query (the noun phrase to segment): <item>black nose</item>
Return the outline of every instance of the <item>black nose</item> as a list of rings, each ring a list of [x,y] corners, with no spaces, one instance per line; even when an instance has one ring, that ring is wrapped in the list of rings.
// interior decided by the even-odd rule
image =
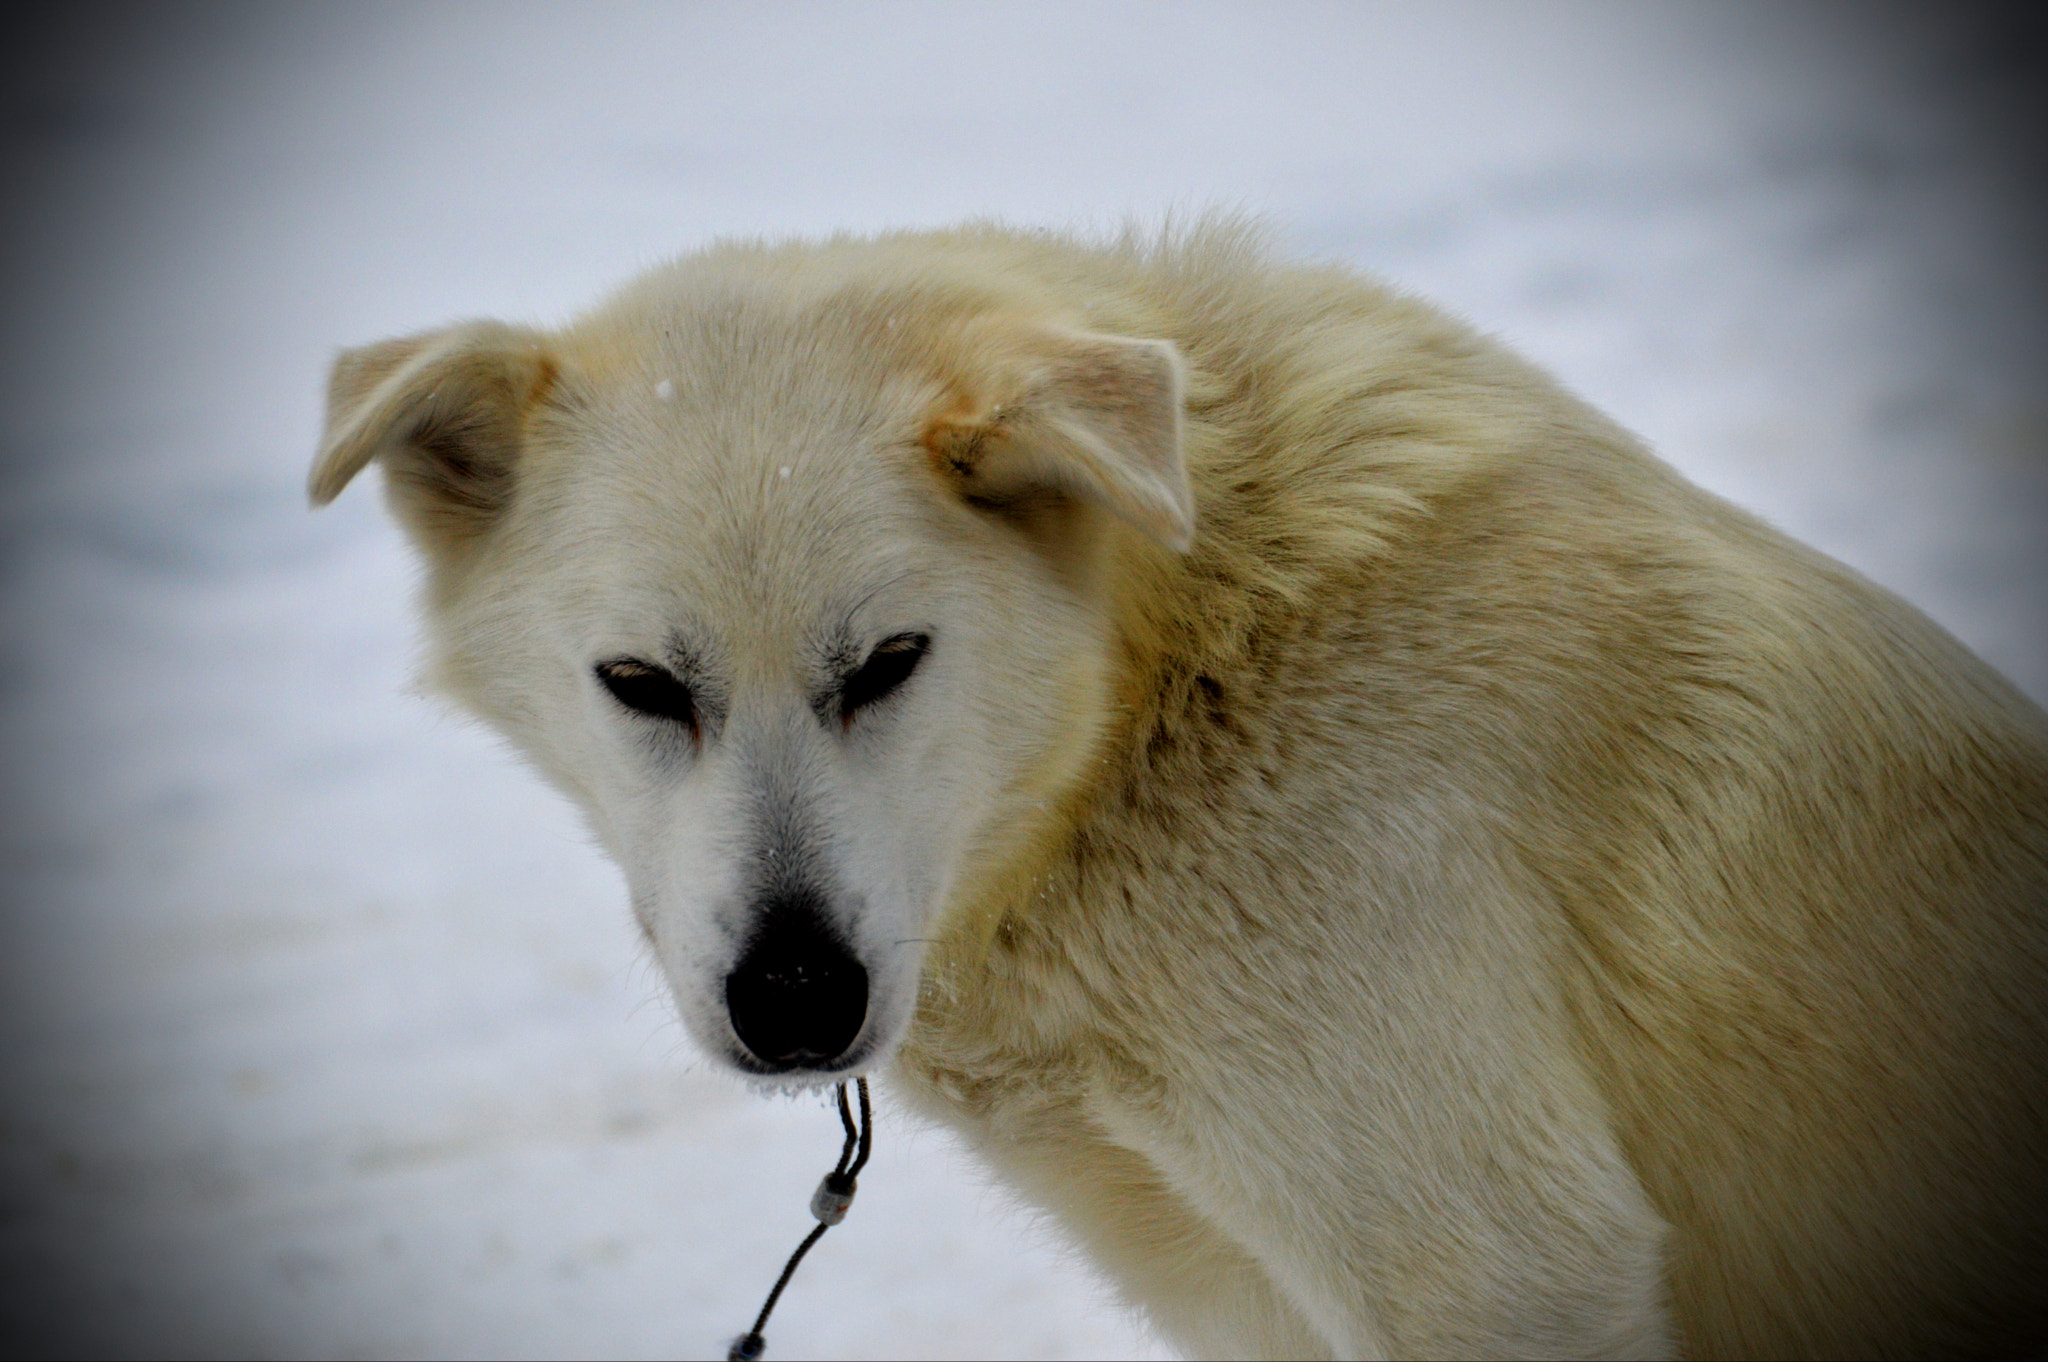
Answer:
[[[738,1037],[755,1056],[773,1070],[783,1071],[826,1064],[842,1055],[859,1033],[867,1013],[868,973],[839,940],[811,915],[770,914],[725,983],[730,1020]]]

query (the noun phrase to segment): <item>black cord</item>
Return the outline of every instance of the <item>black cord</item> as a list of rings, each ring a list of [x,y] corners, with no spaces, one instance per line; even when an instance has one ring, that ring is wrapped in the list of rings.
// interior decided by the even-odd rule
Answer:
[[[859,1096],[860,1122],[856,1125],[845,1082],[837,1085],[837,1105],[845,1134],[841,1155],[833,1172],[826,1175],[812,1198],[811,1211],[819,1221],[793,1253],[771,1290],[750,1331],[734,1339],[727,1354],[728,1362],[757,1362],[765,1353],[764,1327],[800,1262],[829,1228],[843,1220],[856,1191],[858,1175],[868,1162],[872,1146],[872,1115],[868,1085],[865,1077],[855,1080]]]
[[[872,1146],[872,1118],[868,1085],[864,1077],[857,1079],[860,1111],[859,1155],[845,1174],[849,1181],[856,1178],[869,1160]],[[848,1111],[845,1084],[838,1085],[838,1099],[842,1120],[851,1136],[852,1125],[851,1116]],[[843,1151],[842,1164],[845,1156]]]

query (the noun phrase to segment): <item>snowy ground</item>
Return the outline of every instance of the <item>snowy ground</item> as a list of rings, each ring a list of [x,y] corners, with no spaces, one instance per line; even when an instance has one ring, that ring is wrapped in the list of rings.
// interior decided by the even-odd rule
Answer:
[[[998,214],[1029,222],[1097,222],[1222,201],[1269,213],[1292,248],[1388,273],[1516,341],[1689,472],[1916,601],[2039,697],[2048,697],[2043,601],[2048,565],[2038,143],[2023,138],[2040,66],[2018,35],[1850,9],[1138,4],[199,8],[83,11],[9,58],[0,468],[0,732],[8,774],[0,960],[0,1351],[149,1355],[712,1355],[743,1325],[806,1223],[805,1198],[836,1149],[836,1122],[816,1103],[761,1100],[697,1063],[632,940],[618,882],[563,807],[486,737],[407,693],[412,568],[366,487],[313,517],[299,492],[331,350],[468,314],[555,320],[634,268],[722,233],[812,232]],[[770,1330],[772,1357],[1161,1356],[1056,1242],[985,1187],[948,1141],[885,1112],[858,1212],[811,1257]]]

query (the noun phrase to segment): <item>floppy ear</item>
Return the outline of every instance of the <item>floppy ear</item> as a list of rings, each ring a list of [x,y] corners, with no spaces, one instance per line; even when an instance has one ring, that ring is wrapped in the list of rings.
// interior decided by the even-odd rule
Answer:
[[[1179,356],[1170,341],[1066,333],[1040,337],[1022,396],[965,417],[945,415],[931,422],[924,443],[969,500],[999,506],[1053,491],[1100,504],[1172,551],[1185,552],[1192,542],[1196,517],[1182,450],[1183,379]]]
[[[347,351],[337,359],[330,379],[325,434],[307,485],[314,506],[326,505],[373,459],[384,464],[397,507],[420,532],[441,531],[463,539],[485,528],[508,499],[524,433],[525,417],[551,388],[557,368],[534,333],[494,323],[474,323]]]

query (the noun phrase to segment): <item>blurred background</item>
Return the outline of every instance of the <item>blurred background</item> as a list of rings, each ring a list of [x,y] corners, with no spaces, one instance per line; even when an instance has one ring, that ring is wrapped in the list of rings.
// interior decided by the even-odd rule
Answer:
[[[1287,250],[1375,270],[1503,336],[1640,433],[1682,470],[1913,600],[2032,693],[2048,699],[2048,448],[2040,31],[2018,9],[1807,5],[1135,3],[63,6],[11,34],[4,62],[4,315],[0,315],[0,885],[0,1348],[15,1355],[712,1356],[745,1325],[808,1221],[807,1195],[838,1149],[836,1120],[818,1100],[763,1099],[699,1063],[634,941],[620,885],[566,808],[486,735],[409,691],[415,568],[367,484],[315,517],[301,494],[334,350],[469,315],[556,322],[634,270],[715,237],[947,223],[972,214],[1089,228],[1220,204],[1267,215]],[[772,1358],[1166,1356],[1047,1230],[985,1185],[947,1137],[909,1125],[883,1099],[877,1157],[855,1215],[812,1254],[768,1331]]]

